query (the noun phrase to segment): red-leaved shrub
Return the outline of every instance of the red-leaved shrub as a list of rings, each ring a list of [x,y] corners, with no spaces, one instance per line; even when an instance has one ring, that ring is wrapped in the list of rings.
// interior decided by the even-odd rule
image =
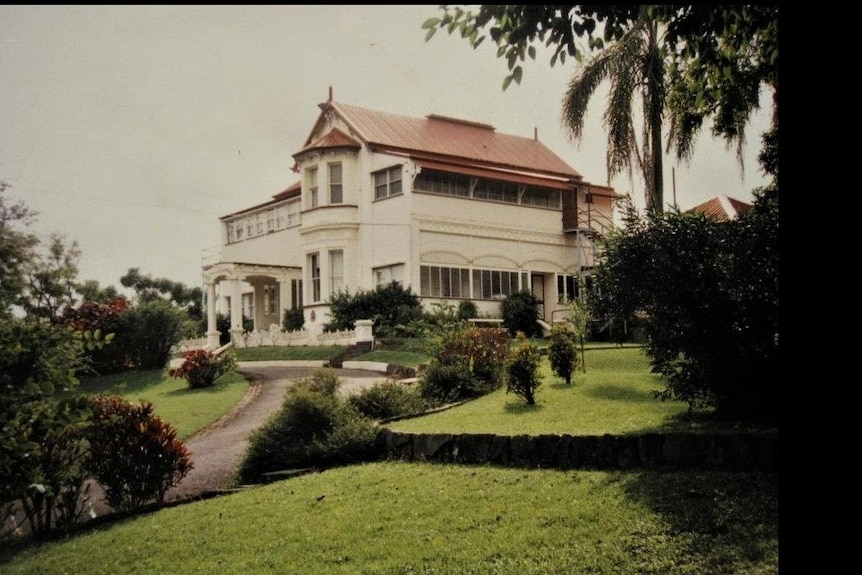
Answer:
[[[133,404],[120,397],[99,396],[91,399],[93,415],[88,437],[91,450],[91,468],[95,477],[106,491],[106,501],[115,509],[125,511],[136,509],[152,502],[162,503],[168,489],[177,484],[193,467],[189,454],[183,442],[176,437],[176,430],[153,413],[152,403]]]
[[[186,379],[190,388],[199,388],[211,386],[218,377],[235,369],[237,363],[234,356],[230,351],[219,354],[200,349],[188,351],[183,354],[183,361],[180,366],[169,371],[170,377]]]

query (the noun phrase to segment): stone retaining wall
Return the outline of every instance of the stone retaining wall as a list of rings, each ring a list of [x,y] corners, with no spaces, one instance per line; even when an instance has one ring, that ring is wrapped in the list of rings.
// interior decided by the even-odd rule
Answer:
[[[597,436],[546,435],[532,436],[499,436],[491,434],[467,434],[463,435],[403,433],[383,427],[378,432],[378,446],[386,457],[405,460],[469,464],[490,464],[511,467],[573,469],[629,470],[634,469],[691,469],[741,471],[778,471],[778,432],[710,434],[688,433],[652,433],[618,436],[607,435]]]

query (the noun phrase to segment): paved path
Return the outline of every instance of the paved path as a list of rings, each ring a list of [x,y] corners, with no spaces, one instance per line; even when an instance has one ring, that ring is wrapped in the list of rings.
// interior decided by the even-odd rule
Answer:
[[[248,445],[249,436],[281,407],[286,390],[296,379],[312,375],[317,367],[296,367],[289,362],[271,361],[267,362],[240,362],[239,369],[253,379],[249,392],[237,406],[212,426],[188,439],[185,444],[191,455],[194,467],[180,483],[169,491],[166,497],[167,502],[195,499],[210,492],[231,488],[234,474]],[[352,369],[334,369],[342,383],[339,392],[345,394],[352,393],[386,379],[386,375],[378,372]]]
[[[298,366],[292,361],[262,361],[258,362],[240,362],[239,369],[252,380],[249,391],[238,405],[212,425],[184,442],[191,455],[194,467],[181,481],[166,494],[165,503],[175,503],[198,499],[212,493],[231,488],[234,476],[248,445],[251,433],[265,423],[267,419],[281,407],[286,390],[296,379],[311,376],[319,367]],[[387,379],[386,375],[379,372],[355,369],[334,369],[342,383],[339,393],[350,394]],[[98,516],[108,515],[113,511],[104,501],[100,486],[93,482],[91,495],[92,511]]]

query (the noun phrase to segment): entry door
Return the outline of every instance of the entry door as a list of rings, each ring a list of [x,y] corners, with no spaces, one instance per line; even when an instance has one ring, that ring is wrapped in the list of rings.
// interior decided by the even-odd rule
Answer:
[[[544,276],[540,274],[531,274],[531,288],[533,295],[543,302],[545,301],[545,287]],[[544,311],[544,303],[539,303],[539,315],[543,320],[545,316]]]

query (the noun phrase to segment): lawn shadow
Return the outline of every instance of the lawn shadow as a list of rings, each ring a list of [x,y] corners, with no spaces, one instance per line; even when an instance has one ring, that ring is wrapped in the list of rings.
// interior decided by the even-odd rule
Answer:
[[[515,402],[506,402],[504,408],[507,413],[516,415],[534,413],[542,410],[545,408],[540,402],[533,405],[528,405],[523,399]]]
[[[224,391],[229,385],[231,383],[225,380],[219,381],[218,380],[209,386],[193,388],[187,385],[163,394],[165,397],[173,397],[191,395],[218,393]]]
[[[640,403],[647,402],[655,402],[657,400],[651,391],[634,389],[630,386],[624,385],[602,384],[604,385],[589,385],[583,393],[597,398],[609,400],[617,400]]]
[[[741,573],[755,565],[768,565],[774,558],[776,570],[778,557],[779,487],[777,473],[741,472],[654,472],[613,474],[609,482],[621,482],[625,492],[632,500],[648,507],[661,517],[659,524],[663,526],[658,532],[652,527],[637,535],[637,553],[644,557],[661,557],[681,568],[686,565],[708,573]],[[686,540],[687,544],[670,556],[666,541],[672,533],[677,540]]]

